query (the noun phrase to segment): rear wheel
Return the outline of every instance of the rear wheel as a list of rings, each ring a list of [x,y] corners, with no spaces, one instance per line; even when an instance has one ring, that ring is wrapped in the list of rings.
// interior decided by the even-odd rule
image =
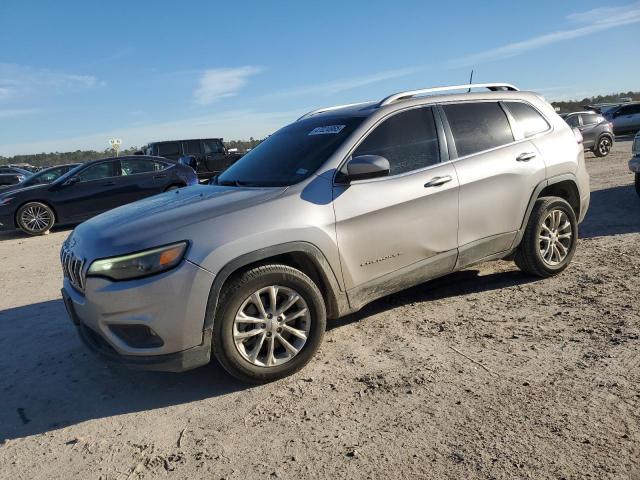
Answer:
[[[603,157],[607,156],[610,152],[612,148],[613,144],[611,138],[605,135],[605,136],[600,137],[593,151],[597,157]]]
[[[562,198],[554,197],[547,197],[537,200],[532,211],[522,240],[514,259],[517,266],[524,272],[541,277],[548,277],[556,275],[563,271],[569,264],[575,252],[578,234],[578,227],[575,213],[571,205]]]
[[[183,185],[171,185],[165,189],[165,192],[172,191],[176,190],[183,187]]]
[[[55,215],[52,209],[46,204],[39,202],[29,202],[19,208],[16,217],[19,228],[26,233],[30,235],[42,235],[47,233],[55,224]]]
[[[293,374],[309,362],[321,343],[326,325],[325,305],[319,289],[307,275],[286,265],[267,265],[251,269],[232,279],[221,295],[218,312],[215,319],[213,337],[213,352],[218,360],[228,372],[243,381],[253,383],[265,383]]]

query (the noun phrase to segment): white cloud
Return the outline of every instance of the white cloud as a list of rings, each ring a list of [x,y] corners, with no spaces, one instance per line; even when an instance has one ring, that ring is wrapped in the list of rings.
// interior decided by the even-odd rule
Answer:
[[[8,100],[26,97],[32,94],[46,94],[82,90],[103,86],[104,82],[99,81],[95,76],[60,72],[16,64],[0,63],[0,100]]]
[[[253,75],[260,73],[263,68],[252,66],[243,66],[245,67],[212,69],[204,71],[200,79],[199,86],[193,93],[196,103],[203,105],[207,105],[212,103],[219,99],[236,95],[248,82],[248,78]]]
[[[264,97],[270,99],[285,98],[295,96],[319,95],[322,94],[330,95],[366,86],[371,84],[402,77],[410,75],[420,70],[419,68],[405,68],[403,69],[389,70],[360,77],[338,80],[321,84],[297,87],[269,94]]]
[[[53,139],[27,143],[0,143],[0,156],[10,156],[18,154],[28,154],[57,151],[74,151],[78,149],[95,149],[101,151],[108,147],[108,139],[116,137],[123,139],[123,147],[140,146],[152,141],[179,138],[205,138],[213,136],[234,139],[262,138],[294,120],[304,112],[300,110],[291,111],[259,112],[248,110],[234,110],[181,120],[136,126],[126,125],[106,131],[71,137]]]
[[[563,41],[582,37],[613,28],[640,22],[640,1],[623,7],[612,7],[598,8],[583,12],[571,14],[567,18],[570,22],[586,24],[582,26],[542,35],[518,42],[511,43],[497,48],[470,55],[449,63],[451,67],[471,66],[481,63],[514,57],[529,51]]]

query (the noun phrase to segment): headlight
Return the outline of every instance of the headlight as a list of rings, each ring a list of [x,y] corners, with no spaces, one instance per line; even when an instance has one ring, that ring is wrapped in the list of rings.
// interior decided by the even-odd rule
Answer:
[[[178,265],[183,258],[187,247],[187,242],[182,242],[123,256],[104,259],[94,261],[89,268],[86,276],[105,277],[114,280],[125,280],[143,277],[156,274],[170,269]]]

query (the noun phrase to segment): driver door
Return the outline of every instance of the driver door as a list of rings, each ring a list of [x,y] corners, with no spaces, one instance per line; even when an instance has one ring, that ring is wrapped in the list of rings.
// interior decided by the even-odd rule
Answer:
[[[358,305],[384,295],[452,271],[457,257],[458,205],[458,178],[451,162],[441,163],[441,146],[432,107],[419,107],[397,113],[380,123],[357,147],[352,156],[371,154],[386,157],[390,164],[389,176],[334,185],[334,204],[337,238],[345,284],[352,304]]]

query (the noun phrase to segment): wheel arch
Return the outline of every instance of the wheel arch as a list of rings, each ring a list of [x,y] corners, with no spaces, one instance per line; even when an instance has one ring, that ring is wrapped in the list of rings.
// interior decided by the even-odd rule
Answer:
[[[581,199],[577,181],[573,174],[565,174],[544,181],[537,185],[532,194],[530,199],[519,231],[512,245],[512,250],[519,246],[521,241],[535,203],[540,197],[554,196],[562,198],[568,202],[573,208],[577,218],[580,218],[581,208]]]
[[[15,228],[20,228],[18,220],[18,214],[21,208],[30,203],[40,203],[45,205],[53,211],[54,217],[54,226],[58,222],[59,218],[58,213],[55,207],[49,202],[45,200],[33,199],[29,199],[31,200],[26,200],[21,203],[16,207],[14,215],[14,224]]]
[[[216,275],[210,291],[204,321],[204,330],[211,329],[217,312],[219,296],[226,284],[240,273],[256,266],[272,263],[284,264],[302,271],[314,281],[322,293],[327,312],[328,318],[336,318],[345,314],[350,311],[346,295],[340,288],[334,272],[326,258],[319,248],[309,242],[289,242],[244,254],[228,262]]]

